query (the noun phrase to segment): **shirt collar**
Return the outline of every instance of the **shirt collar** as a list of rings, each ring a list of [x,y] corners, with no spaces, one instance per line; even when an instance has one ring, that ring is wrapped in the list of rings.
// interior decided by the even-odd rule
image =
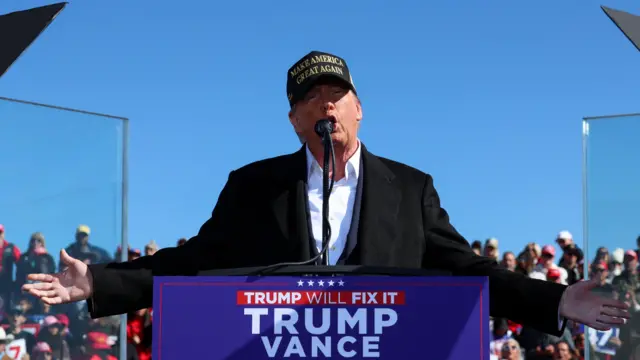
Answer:
[[[361,150],[361,145],[359,139],[357,148],[354,154],[349,159],[345,165],[345,180],[349,181],[353,179],[358,179],[359,175],[360,166]],[[310,151],[308,145],[305,146],[306,151],[307,169],[307,178],[310,179],[313,175],[317,174],[322,177],[322,167],[317,161]]]

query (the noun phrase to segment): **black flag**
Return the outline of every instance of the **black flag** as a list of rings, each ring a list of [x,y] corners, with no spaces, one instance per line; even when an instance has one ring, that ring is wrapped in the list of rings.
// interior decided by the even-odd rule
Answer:
[[[601,7],[606,14],[633,44],[640,52],[640,16],[634,15],[626,12],[605,7],[601,5]]]
[[[67,3],[63,2],[11,13],[0,16],[0,78],[20,56],[37,38],[63,9]]]

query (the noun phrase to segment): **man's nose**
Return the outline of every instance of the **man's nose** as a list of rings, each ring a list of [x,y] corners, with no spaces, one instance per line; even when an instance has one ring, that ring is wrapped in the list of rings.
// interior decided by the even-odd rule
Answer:
[[[333,110],[335,110],[335,104],[331,101],[325,101],[323,105],[323,110],[326,112]]]

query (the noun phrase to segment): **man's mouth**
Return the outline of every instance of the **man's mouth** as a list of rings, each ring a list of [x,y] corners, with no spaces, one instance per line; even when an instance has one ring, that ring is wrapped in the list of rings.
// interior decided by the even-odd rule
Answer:
[[[335,130],[337,124],[337,120],[336,120],[335,116],[333,116],[329,115],[328,117],[327,115],[327,118],[332,124]]]

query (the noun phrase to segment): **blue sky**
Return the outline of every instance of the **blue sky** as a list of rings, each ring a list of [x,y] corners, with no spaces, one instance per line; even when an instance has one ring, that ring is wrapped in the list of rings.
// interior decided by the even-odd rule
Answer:
[[[210,214],[229,171],[252,161],[297,150],[299,145],[288,121],[285,85],[287,68],[310,50],[328,51],[347,59],[365,109],[361,139],[372,152],[412,165],[431,174],[454,224],[469,240],[498,237],[502,250],[519,249],[527,242],[551,243],[559,230],[569,230],[582,242],[582,117],[637,112],[640,55],[599,8],[602,3],[590,0],[519,2],[502,0],[482,1],[360,1],[321,3],[239,1],[235,2],[73,1],[0,81],[0,95],[130,118],[129,240],[137,248],[154,238],[162,246],[174,245],[178,237],[194,235]],[[118,136],[123,130],[113,121],[0,103],[3,131],[0,159],[3,165],[0,194],[8,204],[0,208],[0,223],[6,223],[8,239],[25,246],[31,231],[43,231],[53,252],[72,240],[75,225],[86,223],[92,227],[94,240],[104,246],[118,240]],[[638,231],[629,217],[608,229],[615,213],[603,210],[596,225],[609,246],[631,247]],[[0,13],[47,4],[36,0],[9,0],[0,4]],[[640,14],[640,6],[632,1],[610,0],[604,5]],[[616,211],[628,214],[637,202],[619,199]],[[628,175],[615,189],[631,189],[635,178]],[[600,178],[601,189],[610,189],[607,177]]]

